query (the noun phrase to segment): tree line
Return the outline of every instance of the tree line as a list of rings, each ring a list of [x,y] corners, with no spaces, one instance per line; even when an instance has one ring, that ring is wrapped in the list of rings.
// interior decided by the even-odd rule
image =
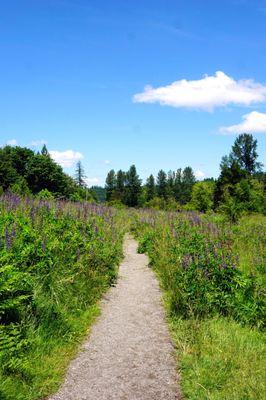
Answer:
[[[80,162],[77,163],[75,177],[68,176],[63,170],[50,156],[45,144],[41,151],[36,153],[30,149],[18,146],[6,146],[0,149],[0,193],[8,190],[23,195],[36,195],[43,198],[49,198],[56,197],[76,201],[93,199],[93,192],[86,187],[85,174],[82,166]]]
[[[244,133],[237,137],[229,154],[221,159],[220,174],[217,180],[211,178],[198,182],[191,167],[181,168],[167,173],[161,169],[156,176],[150,175],[144,184],[139,176],[135,165],[131,166],[128,171],[109,171],[106,180],[105,188],[100,187],[88,188],[86,184],[86,176],[81,161],[77,163],[74,177],[67,175],[59,165],[51,158],[45,144],[40,152],[36,153],[30,149],[17,146],[6,146],[0,149],[0,193],[7,190],[23,195],[36,195],[41,198],[50,198],[54,197],[68,199],[75,201],[105,201],[116,206],[143,207],[171,210],[185,209],[205,212],[212,210],[227,213],[233,221],[243,212],[266,212],[266,201],[265,197],[266,175],[262,170],[262,166],[258,161],[257,142],[251,134]]]
[[[182,171],[181,167],[176,171],[170,171],[166,174],[161,168],[158,173],[156,178],[151,174],[147,179],[146,183],[142,186],[142,182],[137,173],[135,165],[132,165],[127,172],[119,170],[116,174],[114,170],[109,171],[106,180],[106,198],[108,202],[112,202],[119,201],[128,206],[142,206],[147,203],[151,203],[155,198],[166,200],[173,199],[182,204],[188,203],[191,199],[193,185],[196,181],[192,168],[188,166]]]
[[[204,212],[211,210],[226,212],[233,221],[244,211],[253,212],[266,212],[265,190],[266,182],[266,174],[262,170],[262,164],[258,163],[257,142],[251,134],[244,133],[237,137],[228,156],[223,156],[220,166],[220,174],[217,180],[211,178],[201,181],[197,181],[191,167],[181,168],[167,173],[161,169],[156,176],[150,175],[143,185],[134,164],[127,172],[120,170],[116,172],[112,169],[108,174],[106,180],[106,200],[112,204],[119,204],[134,207],[147,207],[169,209],[179,209],[196,210]]]

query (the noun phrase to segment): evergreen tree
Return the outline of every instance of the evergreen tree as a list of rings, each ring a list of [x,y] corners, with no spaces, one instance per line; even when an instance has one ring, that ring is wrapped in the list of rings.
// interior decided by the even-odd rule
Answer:
[[[86,177],[84,169],[82,165],[81,161],[78,161],[76,165],[75,178],[75,180],[77,184],[80,188],[82,188],[86,187],[86,183],[85,181]]]
[[[137,173],[135,165],[132,165],[126,175],[126,186],[125,201],[126,205],[131,206],[129,207],[134,207],[139,205],[139,201],[141,193],[141,181]]]
[[[125,193],[126,173],[120,169],[117,173],[116,178],[116,196],[119,200],[123,201],[125,194]]]
[[[232,147],[232,152],[231,150],[230,156],[231,160],[235,161],[239,164],[240,168],[246,171],[247,173],[252,174],[256,172],[260,169],[262,165],[257,162],[258,155],[256,150],[257,148],[257,140],[255,140],[251,134],[243,133],[237,137]]]
[[[174,190],[175,176],[175,172],[174,172],[170,170],[167,175],[167,196],[170,197],[174,197]]]
[[[156,189],[154,176],[152,174],[147,178],[146,185],[146,193],[147,201],[149,201],[153,199],[156,195]]]
[[[232,202],[236,201],[237,194],[236,193],[237,187],[244,187],[246,184],[243,183],[239,186],[240,182],[251,177],[252,173],[255,177],[258,170],[259,171],[261,164],[256,161],[258,156],[256,151],[257,145],[257,141],[253,139],[253,135],[243,134],[237,137],[233,145],[229,156],[224,156],[221,161],[220,166],[221,173],[217,181],[214,193],[214,201],[216,209],[223,201]]]
[[[96,197],[97,201],[102,202],[104,202],[106,199],[106,189],[100,186],[92,186],[91,189],[96,195]]]
[[[114,196],[116,188],[116,175],[114,170],[113,169],[109,171],[107,175],[105,188],[106,190],[106,200],[109,201],[114,199]]]
[[[41,153],[43,156],[49,156],[49,153],[47,148],[45,144],[44,144],[42,148]]]
[[[179,202],[181,201],[182,187],[182,169],[180,168],[176,170],[174,181],[174,188],[173,188],[175,200]]]
[[[191,200],[192,190],[193,186],[196,181],[192,168],[189,166],[185,168],[184,169],[182,175],[182,189],[181,196],[180,200],[181,204],[185,204],[189,202]]]
[[[158,173],[157,178],[157,192],[158,196],[164,198],[164,200],[167,196],[167,177],[166,173],[162,170],[161,169]]]

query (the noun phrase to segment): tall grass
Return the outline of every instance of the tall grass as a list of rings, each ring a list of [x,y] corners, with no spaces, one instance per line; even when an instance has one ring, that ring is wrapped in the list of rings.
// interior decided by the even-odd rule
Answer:
[[[0,399],[5,400],[21,399],[30,400],[44,397],[57,388],[68,362],[76,350],[77,344],[85,334],[98,312],[97,303],[102,294],[116,278],[117,266],[122,255],[122,241],[125,228],[125,224],[116,212],[111,209],[89,204],[76,204],[64,202],[47,202],[28,199],[23,200],[13,195],[6,195],[0,199]]]
[[[233,228],[217,216],[213,218],[200,216],[194,213],[167,213],[146,211],[135,217],[133,230],[140,243],[139,250],[149,255],[151,264],[158,276],[164,290],[169,319],[177,349],[178,364],[180,369],[182,389],[185,399],[192,400],[228,400],[265,399],[266,391],[264,380],[265,336],[263,330],[265,319],[265,310],[264,295],[261,277],[261,265],[265,265],[265,256],[261,246],[261,240],[265,240],[265,230],[261,232],[262,219],[258,218],[252,222],[252,228],[245,228],[252,221],[242,220],[239,226]],[[258,241],[257,231],[261,233]],[[249,246],[244,244],[249,240]],[[242,260],[246,261],[245,267]]]
[[[264,288],[266,283],[265,279],[266,275],[266,216],[260,215],[255,215],[242,218],[239,222],[233,229],[234,252],[239,256],[239,266],[244,273],[255,275],[257,279],[262,281]]]

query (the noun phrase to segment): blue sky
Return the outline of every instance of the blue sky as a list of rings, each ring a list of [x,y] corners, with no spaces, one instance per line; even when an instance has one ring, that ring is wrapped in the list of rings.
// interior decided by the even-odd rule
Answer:
[[[168,170],[191,165],[200,177],[218,175],[220,158],[228,153],[238,131],[247,128],[258,139],[260,160],[266,163],[266,0],[184,0],[144,0],[140,1],[126,0],[10,0],[1,3],[0,21],[0,144],[13,143],[38,149],[43,141],[56,159],[65,165],[66,172],[73,174],[73,163],[81,156],[90,183],[103,183],[108,169],[126,169],[135,162],[142,179],[162,168]]]

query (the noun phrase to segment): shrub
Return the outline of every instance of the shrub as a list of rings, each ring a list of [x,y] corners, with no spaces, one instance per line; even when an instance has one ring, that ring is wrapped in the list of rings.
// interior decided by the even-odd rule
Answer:
[[[145,224],[141,221],[135,225],[135,230],[140,242],[139,251],[147,252],[155,269],[159,274],[164,287],[167,291],[167,295],[172,313],[187,318],[193,317],[202,318],[216,315],[231,316],[241,323],[263,327],[263,319],[264,305],[262,288],[252,275],[247,275],[238,268],[238,260],[232,249],[232,233],[229,227],[219,226],[206,220],[194,213],[180,214],[169,214],[163,213],[152,216],[149,213],[150,223],[146,217]]]

